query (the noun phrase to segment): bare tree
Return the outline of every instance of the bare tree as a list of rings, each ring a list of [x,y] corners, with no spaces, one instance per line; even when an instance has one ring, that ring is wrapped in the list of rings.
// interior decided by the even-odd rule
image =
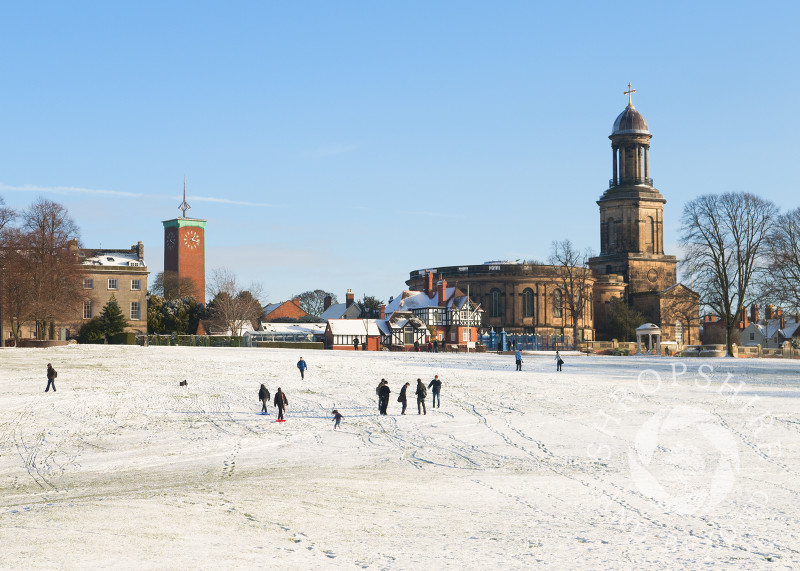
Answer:
[[[30,304],[30,319],[35,323],[37,339],[47,338],[47,325],[59,320],[66,320],[76,316],[83,297],[82,280],[83,276],[76,258],[76,251],[70,251],[70,242],[79,238],[79,229],[65,208],[60,204],[40,198],[22,213],[22,229],[24,233],[24,241],[20,246],[27,256],[28,268],[31,278],[29,294]]]
[[[778,216],[770,232],[767,240],[766,255],[768,262],[767,271],[762,274],[760,282],[764,296],[778,303],[788,310],[795,312],[800,311],[800,207],[785,214]]]
[[[5,200],[0,196],[0,347],[5,346],[5,333],[3,328],[4,320],[7,314],[4,292],[8,281],[6,265],[6,256],[8,237],[6,226],[15,218],[16,214],[14,210],[5,206]]]
[[[695,288],[700,295],[703,304],[709,307],[723,320],[726,333],[728,355],[732,355],[733,334],[740,308],[747,304],[754,275],[764,260],[766,238],[777,213],[777,207],[771,202],[748,193],[727,193],[720,195],[703,195],[691,201],[684,206],[681,231],[681,243],[687,253],[682,264],[690,266],[694,279]]]
[[[200,298],[200,291],[195,281],[191,277],[183,276],[179,276],[177,272],[173,271],[164,271],[157,274],[151,285],[151,292],[167,300],[174,300],[186,297],[190,297],[196,299]]]
[[[333,294],[320,289],[310,290],[293,296],[293,298],[298,298],[298,303],[301,309],[311,316],[320,316],[324,311],[324,304],[326,296],[330,296],[333,304],[338,303],[337,297]]]
[[[591,298],[591,290],[592,274],[587,262],[593,253],[587,248],[582,252],[575,248],[569,239],[559,242],[553,241],[549,263],[553,266],[558,278],[562,292],[562,302],[569,315],[572,332],[573,343],[577,346],[579,322]]]
[[[232,335],[237,335],[243,326],[248,324],[257,325],[258,321],[263,314],[263,309],[258,299],[262,294],[262,287],[258,284],[253,284],[247,289],[241,289],[237,283],[236,276],[230,271],[224,268],[212,270],[208,285],[208,293],[212,300],[208,305],[208,310],[212,320],[219,326],[230,330]]]

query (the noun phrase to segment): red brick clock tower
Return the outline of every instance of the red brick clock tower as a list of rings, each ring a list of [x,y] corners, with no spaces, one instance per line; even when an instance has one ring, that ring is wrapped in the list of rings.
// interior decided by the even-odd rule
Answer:
[[[204,228],[207,220],[186,218],[186,211],[190,208],[185,199],[185,186],[184,189],[184,201],[178,208],[183,211],[183,216],[172,220],[163,221],[164,231],[164,272],[175,272],[179,278],[190,278],[195,282],[200,302],[205,303],[205,245]]]

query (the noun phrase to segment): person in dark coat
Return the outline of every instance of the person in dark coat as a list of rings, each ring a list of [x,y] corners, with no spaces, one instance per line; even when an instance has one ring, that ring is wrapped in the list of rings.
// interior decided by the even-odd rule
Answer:
[[[562,365],[564,362],[561,358],[558,350],[556,350],[556,354],[555,358],[557,365],[557,371],[562,371]]]
[[[380,404],[379,409],[381,415],[386,415],[389,413],[387,411],[389,399],[391,391],[388,385],[388,382],[384,382],[381,386],[379,390]]]
[[[522,355],[520,350],[516,350],[515,356],[516,364],[516,370],[521,372],[522,368]]]
[[[262,402],[262,414],[268,414],[267,404],[270,399],[270,395],[269,391],[264,384],[261,384],[258,395],[259,400]]]
[[[428,386],[432,391],[432,408],[439,408],[440,404],[440,394],[442,382],[436,374],[434,379],[430,382]],[[437,406],[437,401],[438,403],[439,406]]]
[[[304,372],[307,368],[307,364],[302,357],[301,357],[297,364],[297,368],[299,369],[301,376],[301,380],[305,379],[304,378]]]
[[[57,376],[57,372],[49,362],[47,365],[47,377],[48,381],[47,386],[45,392],[48,392],[51,386],[52,386],[54,392],[56,392],[56,388],[54,382],[54,381]]]
[[[284,410],[288,405],[288,401],[285,396],[280,387],[275,394],[274,401],[274,406],[278,407],[278,420],[284,420]]]
[[[438,353],[439,348],[439,344],[437,339],[434,339],[433,344],[433,349],[435,353]]]
[[[375,390],[378,402],[378,407],[380,413],[381,407],[381,399],[380,392],[382,387],[387,383],[386,379],[381,379],[381,380]]]
[[[418,377],[417,381],[417,385],[415,394],[417,395],[418,414],[426,414],[425,401],[427,394],[427,389],[422,381]]]
[[[335,424],[334,425],[334,430],[338,429],[340,427],[340,423],[343,417],[339,412],[338,410],[334,409],[332,413],[334,417]]]
[[[358,351],[359,341],[358,337],[355,337],[353,341],[354,350],[357,351]]]
[[[405,415],[405,413],[407,406],[407,397],[406,392],[411,383],[406,382],[401,389],[399,396],[398,395],[398,400],[402,405],[401,415]]]

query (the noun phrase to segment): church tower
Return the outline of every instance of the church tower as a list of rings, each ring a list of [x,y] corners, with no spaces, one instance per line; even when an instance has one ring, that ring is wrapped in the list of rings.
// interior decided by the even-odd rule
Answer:
[[[597,202],[600,209],[600,255],[588,261],[591,268],[597,275],[618,275],[627,286],[627,298],[635,307],[637,294],[663,291],[676,283],[676,256],[665,255],[663,248],[663,206],[667,202],[654,186],[650,173],[650,133],[644,118],[633,106],[631,96],[635,91],[630,86],[626,93],[629,97],[629,104],[616,119],[610,136],[612,151],[612,177],[609,181],[609,186]]]
[[[183,214],[182,217],[162,222],[164,229],[164,274],[174,273],[178,278],[189,278],[193,280],[196,288],[198,300],[203,304],[205,300],[205,247],[204,228],[207,221],[199,219],[187,218],[185,213],[190,207],[186,201],[185,182],[184,187],[183,201],[179,207]]]

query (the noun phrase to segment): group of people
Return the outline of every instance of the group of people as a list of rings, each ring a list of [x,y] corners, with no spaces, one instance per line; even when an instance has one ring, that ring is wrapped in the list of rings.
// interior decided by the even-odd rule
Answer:
[[[284,411],[288,405],[288,401],[280,386],[274,396],[273,406],[278,408],[278,420],[284,420]],[[258,394],[258,398],[262,403],[262,414],[268,414],[267,404],[270,400],[270,392],[264,384],[261,384]]]
[[[418,377],[415,393],[417,398],[418,414],[427,414],[426,405],[426,400],[429,387],[432,392],[432,408],[440,408],[440,395],[442,382],[436,374],[427,386]],[[386,379],[382,379],[376,389],[376,394],[378,397],[378,407],[380,415],[387,415],[389,399],[391,392]],[[397,401],[402,405],[401,415],[405,415],[407,407],[407,391],[410,386],[410,382],[406,382],[401,388]]]

